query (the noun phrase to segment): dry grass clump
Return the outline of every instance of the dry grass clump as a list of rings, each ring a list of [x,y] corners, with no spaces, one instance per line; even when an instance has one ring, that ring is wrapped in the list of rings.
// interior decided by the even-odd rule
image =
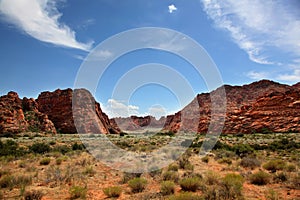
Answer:
[[[161,183],[160,190],[162,195],[169,195],[174,193],[175,191],[175,183],[171,181],[164,181]]]
[[[145,189],[147,184],[147,180],[143,178],[135,178],[133,179],[129,181],[128,180],[128,184],[131,189],[133,193],[137,193],[141,192]]]
[[[250,181],[252,184],[259,185],[265,185],[269,183],[271,179],[271,178],[270,174],[267,173],[262,171],[258,171],[260,172],[257,172],[251,175],[250,177]]]
[[[122,192],[122,188],[119,186],[111,186],[113,187],[104,188],[103,191],[106,196],[110,198],[112,198],[110,197],[116,198],[120,196]]]

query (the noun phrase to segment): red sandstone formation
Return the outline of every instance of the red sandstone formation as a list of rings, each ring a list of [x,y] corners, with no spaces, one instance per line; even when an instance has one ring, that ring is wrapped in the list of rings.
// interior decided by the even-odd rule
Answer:
[[[226,108],[227,108],[223,133],[242,133],[263,132],[267,131],[274,132],[300,132],[300,83],[293,86],[290,86],[266,80],[262,80],[248,85],[240,86],[233,86],[225,85],[224,88],[226,92]],[[211,117],[211,101],[210,96],[218,93],[220,88],[210,93],[199,94],[195,99],[180,112],[167,117],[167,121],[164,128],[166,130],[178,131],[179,130],[192,131],[200,133],[207,133]],[[214,95],[215,102],[221,106],[222,96]],[[197,118],[197,123],[192,120]],[[199,106],[196,105],[197,101]],[[188,122],[182,121],[183,119]]]

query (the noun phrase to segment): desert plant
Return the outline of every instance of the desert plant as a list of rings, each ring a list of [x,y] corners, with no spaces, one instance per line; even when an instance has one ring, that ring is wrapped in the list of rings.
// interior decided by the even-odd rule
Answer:
[[[204,198],[202,198],[202,197],[189,192],[183,192],[185,193],[181,193],[178,195],[174,195],[170,197],[169,196],[169,200],[204,200]]]
[[[121,182],[122,184],[126,183],[130,180],[134,178],[137,178],[141,176],[141,173],[130,173],[124,172]]]
[[[86,147],[82,144],[78,144],[76,141],[72,146],[72,150],[75,150],[73,151],[78,150],[84,150],[85,148]]]
[[[240,175],[232,173],[228,174],[222,179],[221,185],[223,189],[220,191],[222,191],[222,195],[224,199],[240,199],[242,196],[243,181],[243,177]]]
[[[70,193],[70,198],[72,199],[76,199],[80,198],[85,199],[86,197],[87,189],[86,187],[78,186],[72,186],[69,191]]]
[[[191,178],[186,178],[182,179],[179,183],[182,189],[182,190],[186,191],[190,191],[194,192],[199,188],[201,184],[201,180],[197,177],[193,177]]]
[[[33,152],[34,153],[43,154],[50,151],[51,149],[49,145],[45,143],[41,142],[39,143],[35,143],[29,147],[29,150]]]
[[[120,196],[122,192],[122,188],[118,186],[111,186],[113,187],[104,188],[103,191],[106,196],[111,198],[112,197],[118,197]]]
[[[256,167],[260,167],[261,163],[257,158],[253,157],[244,157],[243,159],[242,157],[241,163],[240,163],[242,167],[247,168],[255,169]]]
[[[167,180],[171,181],[178,182],[179,178],[179,176],[177,172],[173,171],[166,171],[168,172],[164,172],[162,175],[162,179],[165,181],[169,181]]]
[[[56,164],[59,165],[63,162],[64,159],[62,157],[58,157],[57,159],[56,157]]]
[[[219,175],[211,171],[208,171],[205,176],[204,180],[206,185],[218,185],[220,181],[219,182],[220,178],[221,177],[217,176]]]
[[[41,160],[40,161],[40,165],[48,165],[51,161],[52,160],[48,157],[46,157]]]
[[[39,190],[33,190],[31,191],[26,191],[23,196],[24,196],[24,199],[27,200],[41,200],[44,195],[43,192],[42,192]]]
[[[295,172],[297,169],[296,165],[292,164],[288,164],[285,169],[287,170],[285,171],[291,172]]]
[[[205,156],[201,158],[201,161],[205,163],[208,163],[209,161],[209,157],[207,156]]]
[[[277,159],[275,160],[271,160],[263,165],[263,168],[267,170],[272,172],[276,172],[278,170],[283,170],[285,168],[286,164],[283,160]]]
[[[170,181],[164,181],[161,183],[160,190],[162,195],[169,195],[174,193],[175,191],[175,186],[174,182]]]
[[[128,180],[128,184],[134,194],[135,193],[142,192],[145,188],[147,184],[147,180],[143,178],[138,177],[140,178],[135,178],[129,181]]]
[[[259,185],[265,185],[269,183],[270,181],[271,176],[267,173],[262,171],[258,171],[260,172],[257,172],[251,175],[250,177],[250,181],[252,184]]]
[[[30,185],[32,182],[32,178],[31,176],[23,175],[14,176],[12,175],[4,175],[0,180],[0,188],[9,188],[11,189],[15,187]]]
[[[240,157],[244,157],[253,153],[254,151],[254,150],[250,145],[246,144],[237,144],[232,147],[234,148],[232,148],[235,153]]]
[[[275,174],[274,179],[276,182],[284,182],[288,180],[287,174],[283,172],[282,172]]]
[[[168,166],[168,171],[178,171],[179,167],[177,164],[172,164]]]
[[[267,191],[265,196],[266,200],[280,200],[281,199],[278,194],[277,192],[276,192],[272,189],[271,189]]]
[[[91,177],[95,175],[96,173],[96,172],[93,168],[93,166],[87,166],[84,171],[83,173]]]
[[[219,162],[217,163],[224,164],[224,163],[230,165],[232,164],[232,160],[229,158],[223,158],[217,161]]]

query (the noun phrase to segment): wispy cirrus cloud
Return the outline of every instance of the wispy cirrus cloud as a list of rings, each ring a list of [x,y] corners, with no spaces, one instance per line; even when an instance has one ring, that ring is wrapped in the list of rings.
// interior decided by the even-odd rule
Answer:
[[[2,18],[9,23],[14,25],[21,30],[32,37],[43,42],[50,43],[59,46],[70,48],[80,49],[86,51],[90,50],[93,42],[86,43],[82,43],[77,41],[75,32],[71,28],[64,24],[59,21],[59,20],[62,15],[57,9],[56,5],[56,1],[52,0],[0,0],[0,13]]]
[[[294,56],[300,57],[300,16],[289,3],[290,1],[279,1],[267,0],[263,1],[259,0],[245,0],[241,1],[231,0],[201,0],[203,4],[205,12],[214,22],[217,27],[228,31],[235,43],[248,54],[250,59],[254,62],[262,64],[276,64],[281,61],[274,59],[274,48],[278,51],[285,53],[290,53]]]
[[[286,73],[281,70],[281,73],[275,72],[261,72],[251,71],[247,73],[247,76],[253,79],[271,78],[288,82],[299,81],[300,75],[299,77],[300,62],[294,62],[300,58],[300,22],[299,3],[289,0],[285,1],[263,0],[245,0],[241,1],[231,0],[201,0],[204,10],[213,21],[216,27],[228,32],[235,43],[248,54],[250,60],[256,63],[263,64],[272,64],[285,69]]]

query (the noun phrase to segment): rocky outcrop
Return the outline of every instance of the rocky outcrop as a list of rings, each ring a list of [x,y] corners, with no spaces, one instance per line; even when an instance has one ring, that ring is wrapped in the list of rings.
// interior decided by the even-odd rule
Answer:
[[[262,80],[248,85],[240,86],[233,86],[225,85],[223,89],[226,91],[226,109],[225,123],[222,132],[225,133],[242,133],[263,132],[267,131],[272,132],[300,132],[300,106],[300,83],[290,86],[266,80]],[[221,105],[222,101],[225,97],[219,95],[218,90],[222,90],[219,87],[218,89],[209,93],[200,94],[188,105],[181,111],[174,115],[168,116],[164,129],[175,131],[181,130],[188,131],[192,131],[200,133],[207,133],[211,118],[211,98],[213,95],[214,99],[215,105]]]
[[[161,117],[158,121],[155,117],[151,116],[140,117],[138,116],[133,116],[125,118],[121,117],[113,118],[111,119],[111,123],[115,125],[114,126],[125,132],[128,131],[138,131],[155,129],[159,128],[163,128],[166,119],[165,117]]]
[[[32,131],[36,132],[37,131],[51,133],[56,133],[55,127],[52,122],[48,119],[47,115],[40,113],[37,109],[37,102],[33,99],[29,99],[25,98],[21,100],[16,92],[10,92],[6,95],[0,97],[0,134],[7,133],[18,133],[26,131]]]
[[[112,133],[119,133],[110,123],[108,116],[101,111],[100,104],[96,102],[94,98],[88,90],[82,89],[75,89],[74,91],[71,89],[61,90],[59,89],[53,92],[43,92],[39,95],[37,100],[38,104],[38,109],[43,113],[47,114],[49,118],[54,124],[57,130],[62,133],[101,133],[105,134]]]

